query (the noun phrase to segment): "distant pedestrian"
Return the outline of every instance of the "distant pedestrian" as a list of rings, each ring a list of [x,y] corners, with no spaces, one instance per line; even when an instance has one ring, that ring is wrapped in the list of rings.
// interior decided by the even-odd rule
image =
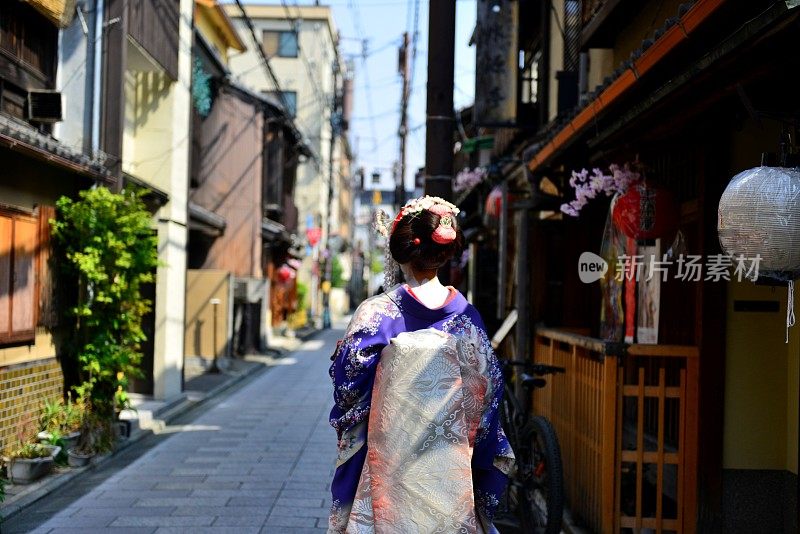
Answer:
[[[433,196],[410,201],[400,212],[387,232],[391,256],[401,267],[407,283],[393,286],[386,280],[387,292],[362,302],[334,354],[330,373],[335,387],[331,423],[337,429],[339,450],[332,488],[333,501],[328,532],[398,532],[407,533],[446,532],[497,533],[491,521],[507,482],[507,474],[513,463],[513,454],[499,422],[498,406],[503,394],[503,377],[479,313],[455,288],[442,286],[435,273],[462,249],[463,237],[456,223],[457,207]]]

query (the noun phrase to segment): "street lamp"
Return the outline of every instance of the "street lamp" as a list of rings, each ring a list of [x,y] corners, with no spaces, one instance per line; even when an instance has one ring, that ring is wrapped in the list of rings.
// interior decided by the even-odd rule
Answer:
[[[220,372],[217,361],[217,326],[218,308],[221,301],[219,298],[213,298],[209,301],[212,306],[213,314],[212,329],[213,357],[212,364],[209,370],[209,373],[219,374]]]

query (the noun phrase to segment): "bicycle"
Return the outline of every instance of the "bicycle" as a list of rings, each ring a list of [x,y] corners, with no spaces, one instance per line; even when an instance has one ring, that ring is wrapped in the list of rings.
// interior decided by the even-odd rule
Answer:
[[[561,531],[564,497],[563,469],[560,448],[555,430],[547,417],[530,415],[530,403],[521,403],[513,391],[511,377],[514,367],[522,367],[523,371],[516,376],[527,398],[533,388],[542,388],[547,383],[543,376],[566,371],[561,367],[517,361],[502,361],[504,372],[506,376],[504,397],[500,410],[501,423],[516,457],[516,468],[510,475],[505,498],[506,511],[516,516],[517,521],[504,524],[524,533],[557,534]],[[502,517],[495,521],[498,526],[503,524]]]

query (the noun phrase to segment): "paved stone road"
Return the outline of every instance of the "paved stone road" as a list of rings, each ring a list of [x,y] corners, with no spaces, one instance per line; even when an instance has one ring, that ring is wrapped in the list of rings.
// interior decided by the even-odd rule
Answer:
[[[147,533],[192,532],[278,533],[325,532],[330,502],[329,486],[335,455],[335,434],[326,420],[331,401],[331,387],[327,372],[329,359],[341,330],[330,330],[303,344],[300,350],[287,356],[275,367],[223,400],[209,406],[194,420],[168,428],[169,437],[154,437],[155,446],[138,454],[110,475],[94,474],[94,481],[103,480],[76,501],[64,494],[47,498],[2,526],[2,532],[66,533],[71,532],[140,532]],[[47,520],[36,524],[36,516]]]

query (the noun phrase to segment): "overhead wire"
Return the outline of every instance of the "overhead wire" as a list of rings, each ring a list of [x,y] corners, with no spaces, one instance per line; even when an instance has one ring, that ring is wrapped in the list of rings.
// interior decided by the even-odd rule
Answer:
[[[372,97],[372,89],[370,83],[369,72],[367,60],[368,54],[367,55],[368,39],[363,39],[362,44],[361,61],[363,72],[362,76],[364,80],[364,85],[366,92],[368,116],[375,116]],[[348,0],[348,7],[353,15],[353,24],[356,35],[364,35],[361,25],[360,14],[357,4],[352,0]],[[374,140],[377,139],[374,117],[370,122],[370,129],[373,140],[373,151],[376,151],[376,144]]]
[[[299,36],[298,20],[302,19],[302,13],[300,7],[295,0],[295,5],[297,16],[292,16],[286,0],[280,0],[292,28],[295,33],[297,40],[298,55],[303,63],[309,78],[312,84],[312,88],[317,97],[320,101],[324,101],[328,99],[324,91],[320,86],[316,76],[309,62],[306,54],[302,53]]]
[[[246,26],[247,26],[254,45],[259,55],[261,62],[266,70],[268,78],[272,83],[279,99],[284,108],[287,112],[291,109],[287,99],[282,90],[279,81],[272,68],[268,58],[258,40],[253,22],[250,18],[240,0],[234,0],[239,9]],[[312,159],[317,167],[319,164],[318,156],[313,149],[313,147],[308,147],[312,154]],[[288,117],[288,122],[295,131],[300,132],[293,118]]]

